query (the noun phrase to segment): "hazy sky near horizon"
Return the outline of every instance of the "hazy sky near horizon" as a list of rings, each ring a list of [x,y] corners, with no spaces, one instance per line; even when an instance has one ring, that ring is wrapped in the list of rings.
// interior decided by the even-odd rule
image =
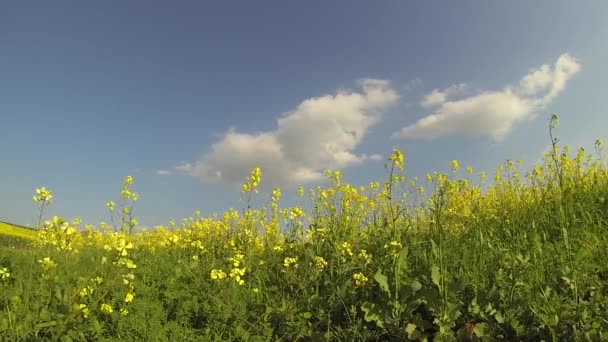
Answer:
[[[110,1],[4,1],[0,8],[0,220],[23,224],[32,224],[37,210],[32,198],[35,189],[44,185],[55,193],[46,216],[82,217],[86,224],[109,220],[105,201],[119,201],[123,177],[134,176],[133,189],[141,195],[133,211],[144,227],[189,217],[198,209],[205,215],[243,206],[238,202],[240,186],[252,167],[261,167],[264,190],[279,185],[290,203],[299,184],[308,189],[324,182],[323,171],[327,168],[342,169],[346,180],[360,186],[387,176],[382,164],[395,146],[405,152],[407,175],[420,176],[432,171],[447,171],[451,160],[491,173],[504,159],[538,160],[548,144],[547,118],[557,112],[562,123],[556,132],[562,144],[591,149],[596,138],[608,139],[608,21],[608,1],[385,1],[219,1]]]

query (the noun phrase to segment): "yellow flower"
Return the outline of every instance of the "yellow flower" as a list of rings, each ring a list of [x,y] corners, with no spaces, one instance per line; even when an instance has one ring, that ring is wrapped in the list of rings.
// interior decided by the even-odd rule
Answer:
[[[297,257],[286,257],[284,260],[284,267],[286,268],[297,267],[297,263],[298,259]]]
[[[389,159],[391,161],[392,161],[395,168],[402,171],[404,170],[404,157],[402,152],[398,149],[394,148],[393,153]]]
[[[368,253],[367,252],[365,249],[361,249],[359,253],[359,258],[367,264],[368,263],[371,261],[372,255]]]
[[[314,263],[316,268],[320,270],[323,270],[328,264],[323,257],[319,256],[316,256],[314,259]]]
[[[90,314],[90,310],[88,308],[86,304],[83,304],[82,303],[74,305],[74,309],[82,312],[84,317],[87,318],[88,318]]]
[[[235,280],[239,285],[243,285],[244,283],[244,279],[241,278],[245,275],[246,269],[245,267],[242,268],[235,268],[231,269],[229,276],[230,278]]]
[[[81,289],[78,294],[81,297],[85,297],[90,295],[93,294],[94,290],[94,288],[90,286],[87,285],[87,286]]]
[[[338,249],[340,254],[345,257],[346,256],[352,256],[353,254],[350,243],[346,242],[342,242],[342,243],[338,245]]]
[[[226,274],[224,271],[216,269],[211,270],[210,278],[212,279],[215,280],[221,280],[226,278]]]
[[[101,311],[107,314],[109,314],[113,313],[114,310],[111,304],[110,304],[105,303],[101,304]]]
[[[45,257],[42,259],[38,260],[38,262],[41,266],[45,272],[47,272],[55,268],[58,265],[49,257]]]
[[[402,248],[402,244],[400,242],[396,241],[392,241],[388,244],[385,244],[384,248],[389,250],[389,253],[394,256],[396,256],[400,252]]]
[[[4,281],[9,279],[10,277],[10,272],[8,268],[4,267],[1,269],[0,270],[0,280],[2,280]]]
[[[290,219],[293,220],[297,218],[305,216],[305,214],[301,208],[297,206],[293,208],[292,208],[290,212]]]
[[[44,202],[51,203],[52,201],[52,193],[44,187],[35,190],[37,195],[33,196],[34,201],[41,203]]]
[[[127,294],[125,298],[125,302],[128,303],[132,302],[134,298],[134,294],[130,292],[128,293]]]
[[[359,272],[360,273],[353,274],[353,278],[357,287],[361,287],[365,285],[367,283],[368,279],[363,273]]]

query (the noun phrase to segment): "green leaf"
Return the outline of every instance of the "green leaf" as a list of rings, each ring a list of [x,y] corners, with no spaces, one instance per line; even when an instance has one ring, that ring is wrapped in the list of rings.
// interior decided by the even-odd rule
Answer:
[[[440,287],[441,276],[439,267],[435,266],[432,266],[431,269],[431,278],[433,283],[438,287]]]
[[[408,272],[407,271],[407,262],[408,250],[407,246],[406,246],[401,249],[401,250],[398,255],[395,266],[395,274],[396,276],[402,273]],[[399,279],[396,280],[399,282]]]
[[[453,292],[462,292],[466,287],[468,283],[468,278],[466,274],[462,274],[450,284],[450,290]]]
[[[52,316],[50,311],[46,308],[42,308],[40,312],[40,313],[39,317],[42,322],[47,322],[52,320]]]
[[[35,327],[36,330],[43,328],[45,328],[55,326],[58,324],[56,321],[52,321],[48,322],[45,322],[36,324]]]
[[[496,311],[494,314],[494,318],[496,319],[497,323],[501,324],[504,323],[504,318],[500,312]]]
[[[388,294],[389,298],[391,298],[391,294],[388,283],[388,278],[383,274],[382,274],[381,270],[379,270],[375,273],[374,278],[384,292]]]
[[[413,340],[418,340],[421,336],[421,334],[416,325],[412,323],[408,323],[406,326],[405,331],[407,334],[408,339]]]
[[[0,332],[7,330],[8,330],[9,326],[8,320],[6,318],[2,318],[0,321]]]
[[[484,337],[486,332],[487,326],[487,324],[485,323],[478,323],[474,325],[473,333],[478,337]]]
[[[439,252],[438,254],[438,249],[437,245],[434,240],[431,239],[431,247],[432,253],[435,258],[438,258]]]
[[[376,304],[368,302],[365,302],[365,303],[361,305],[361,310],[365,313],[364,317],[365,321],[370,322],[375,322],[378,327],[383,328],[384,328],[384,324],[381,315],[381,311],[380,307]]]
[[[410,297],[422,288],[422,284],[418,281],[417,280],[413,280],[409,282],[405,281],[402,281],[401,287],[399,291],[399,298],[400,300],[404,300]]]

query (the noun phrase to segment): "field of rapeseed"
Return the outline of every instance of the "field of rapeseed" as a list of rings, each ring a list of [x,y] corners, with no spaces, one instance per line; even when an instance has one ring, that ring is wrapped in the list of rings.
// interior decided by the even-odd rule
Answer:
[[[603,159],[602,142],[597,140],[595,154],[558,147],[552,136],[553,148],[542,163],[524,173],[517,162],[508,161],[497,169],[492,181],[453,160],[450,172],[429,174],[423,179],[405,177],[406,159],[397,149],[387,162],[387,180],[358,188],[342,182],[340,171],[327,171],[328,186],[298,191],[300,197],[311,196],[313,208],[281,207],[281,191],[275,188],[265,208],[248,208],[263,178],[263,170],[254,169],[242,188],[247,209],[208,218],[198,215],[149,232],[132,232],[137,222],[132,210],[137,197],[131,176],[125,179],[121,203],[107,202],[109,210],[121,216],[97,227],[58,218],[43,222],[43,210],[53,199],[50,190],[39,188],[33,199],[40,204],[39,235],[29,248],[0,248],[0,338],[5,341],[327,341],[373,341],[576,340],[599,341],[608,339],[608,171]],[[558,121],[552,117],[550,133]]]

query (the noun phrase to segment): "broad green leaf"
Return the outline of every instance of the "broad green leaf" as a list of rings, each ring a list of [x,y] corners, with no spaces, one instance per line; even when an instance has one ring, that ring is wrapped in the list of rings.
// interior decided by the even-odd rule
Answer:
[[[376,281],[380,286],[382,290],[388,294],[389,298],[391,298],[391,294],[388,283],[388,278],[383,274],[382,274],[381,270],[379,270],[375,273],[374,278]]]
[[[368,302],[365,302],[365,303],[361,305],[361,310],[365,313],[364,317],[365,321],[370,322],[375,322],[378,327],[383,328],[384,328],[383,319],[382,321],[381,312],[381,308],[376,304]]]
[[[52,317],[51,312],[46,308],[42,308],[40,312],[40,313],[39,317],[42,322],[47,322],[51,321]]]
[[[416,280],[413,280],[408,282],[406,281],[402,281],[401,283],[401,287],[399,291],[399,298],[400,300],[404,300],[410,297],[422,288],[422,284]]]
[[[487,324],[485,323],[478,323],[474,325],[473,333],[478,337],[484,337],[487,328]]]
[[[432,253],[435,258],[438,258],[439,254],[437,245],[434,240],[431,239],[431,241]]]
[[[407,246],[406,246],[401,249],[401,250],[398,255],[395,266],[395,275],[403,274],[403,273],[407,272],[407,262],[408,250]],[[399,279],[396,280],[399,282]]]
[[[432,266],[431,269],[431,277],[432,281],[436,286],[440,287],[440,284],[441,276],[439,267],[435,266]]]
[[[504,323],[504,319],[501,313],[497,311],[494,314],[494,318],[496,319],[497,323],[501,324]]]
[[[9,323],[7,319],[6,318],[2,318],[0,321],[0,332],[7,330],[8,330],[9,326]]]
[[[451,282],[450,286],[450,290],[454,292],[462,292],[466,287],[468,283],[468,278],[465,274],[461,274],[458,278]]]
[[[416,325],[412,323],[408,323],[406,326],[405,331],[407,335],[408,339],[413,340],[418,340],[421,336],[421,334]]]

